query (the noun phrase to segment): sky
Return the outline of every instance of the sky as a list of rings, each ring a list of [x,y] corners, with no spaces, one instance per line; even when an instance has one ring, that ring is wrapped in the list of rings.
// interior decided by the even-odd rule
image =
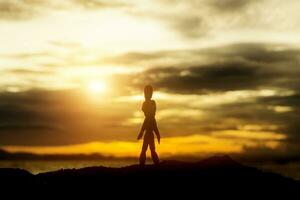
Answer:
[[[300,17],[298,0],[150,0],[115,0],[0,0],[0,148],[13,152],[24,151],[35,153],[99,153],[116,156],[137,156],[142,144],[136,140],[143,118],[141,107],[143,100],[143,87],[150,83],[154,88],[154,99],[157,104],[156,118],[162,137],[161,145],[157,147],[161,156],[190,155],[194,156],[218,153],[237,153],[242,155],[283,156],[300,156],[300,126],[298,122],[300,106]]]

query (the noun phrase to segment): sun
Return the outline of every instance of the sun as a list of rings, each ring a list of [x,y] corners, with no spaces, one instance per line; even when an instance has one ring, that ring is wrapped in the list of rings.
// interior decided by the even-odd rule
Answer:
[[[105,92],[107,88],[106,83],[104,81],[98,80],[92,80],[94,81],[90,81],[87,85],[87,89],[89,93],[94,94],[101,94]]]

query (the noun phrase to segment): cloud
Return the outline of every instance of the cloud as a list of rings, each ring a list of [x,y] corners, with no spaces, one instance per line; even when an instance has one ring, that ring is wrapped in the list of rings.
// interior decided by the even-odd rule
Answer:
[[[238,102],[216,106],[210,110],[213,112],[216,119],[221,119],[218,123],[222,123],[222,119],[232,119],[230,124],[234,126],[235,124],[238,129],[252,130],[257,131],[257,130],[271,132],[279,134],[284,134],[286,138],[282,141],[281,148],[277,151],[280,151],[286,155],[290,154],[293,155],[299,153],[299,145],[300,139],[299,135],[300,127],[298,121],[299,117],[300,103],[300,94],[298,93],[288,94],[284,95],[280,93],[269,96],[265,96],[257,97],[254,101],[242,102]],[[287,112],[279,112],[273,108],[278,106],[282,106],[290,108]],[[235,122],[240,121],[237,123]]]
[[[234,62],[232,61],[241,62],[245,62],[255,64],[266,64],[268,66],[271,64],[276,64],[276,67],[280,64],[286,64],[290,65],[299,62],[300,56],[299,57],[300,52],[299,48],[297,48],[282,44],[270,43],[255,43],[234,43],[227,45],[208,48],[198,48],[179,50],[170,50],[146,52],[133,52],[101,58],[99,61],[105,64],[116,64],[137,65],[150,66],[151,68],[160,67],[171,67],[169,66],[178,67],[184,66],[186,67],[199,64],[205,64],[215,62]]]
[[[148,83],[153,84],[156,91],[162,92],[162,99],[158,99],[158,113],[159,126],[165,137],[186,136],[195,134],[210,137],[225,137],[221,133],[225,131],[234,131],[231,133],[238,133],[244,137],[245,133],[257,135],[267,132],[268,135],[277,134],[286,136],[279,143],[287,145],[286,149],[295,148],[299,143],[297,120],[299,116],[299,70],[297,66],[299,59],[299,50],[290,46],[279,44],[242,43],[211,48],[149,52],[134,52],[108,57],[102,60],[98,58],[92,63],[101,62],[108,64],[119,64],[124,63],[125,68],[130,70],[129,65],[133,67],[143,63],[143,68],[139,71],[132,73],[116,73],[111,75],[112,82],[118,93],[112,96],[108,95],[101,99],[96,106],[87,100],[87,95],[77,91],[38,91],[30,90],[18,93],[2,92],[0,96],[0,123],[2,128],[0,138],[1,144],[36,145],[59,145],[83,143],[98,140],[129,140],[133,137],[132,132],[138,130],[142,118],[134,114],[139,111],[140,101],[116,101],[122,95],[128,96],[142,94],[142,87]],[[279,141],[267,141],[265,145],[269,148],[278,145]],[[33,73],[24,69],[11,72],[24,75]],[[292,108],[286,112],[278,112],[277,106]],[[250,146],[263,141],[246,139]],[[241,140],[246,138],[232,137],[231,140]],[[40,78],[40,73],[34,75]],[[244,149],[251,148],[246,145]],[[23,139],[26,135],[29,139]]]
[[[300,50],[296,48],[281,44],[247,43],[236,44],[211,48],[193,49],[166,51],[148,52],[131,52],[124,54],[100,57],[96,55],[92,56],[90,54],[88,60],[85,58],[89,52],[81,52],[80,49],[75,52],[70,52],[61,56],[54,53],[41,53],[10,55],[10,59],[18,59],[23,62],[30,60],[43,60],[45,56],[48,61],[41,63],[37,63],[40,67],[35,70],[31,70],[23,68],[15,68],[4,71],[6,73],[18,75],[22,79],[30,78],[30,81],[35,81],[35,76],[37,79],[39,74],[48,77],[45,79],[40,79],[36,80],[39,84],[44,85],[42,82],[52,80],[52,76],[64,66],[68,73],[76,70],[89,71],[104,73],[100,70],[106,66],[122,66],[121,68],[128,71],[131,70],[132,74],[116,72],[110,75],[116,84],[121,83],[127,83],[129,87],[134,89],[142,87],[145,82],[152,83],[159,89],[163,91],[175,93],[187,93],[200,94],[210,92],[221,92],[243,90],[268,89],[273,88],[291,90],[299,90],[299,82],[298,78],[300,70],[297,66],[300,60]],[[84,74],[80,74],[72,79],[78,83]],[[55,77],[57,81],[64,78],[58,72]],[[100,67],[88,68],[95,65]]]
[[[158,88],[168,92],[183,93],[198,93],[243,90],[253,90],[263,88],[281,88],[293,90],[299,83],[297,77],[300,73],[300,69],[296,67],[299,60],[300,53],[299,49],[291,49],[287,47],[278,51],[276,46],[265,44],[237,44],[223,47],[213,48],[207,49],[177,52],[161,52],[163,58],[165,55],[167,60],[173,57],[177,61],[176,66],[171,66],[164,62],[165,66],[155,67],[155,65],[139,75],[141,82],[152,82]],[[149,60],[153,59],[154,62],[160,59],[151,53],[149,56],[136,54],[134,58],[129,56],[124,58],[134,61],[136,59],[145,57]],[[192,62],[177,59],[181,57],[191,58]],[[179,56],[182,54],[186,56]]]
[[[183,54],[187,57],[200,57],[202,61],[194,62],[194,66],[185,65],[183,61],[175,66],[171,66],[166,63],[159,67],[152,67],[135,77],[140,77],[139,88],[146,82],[153,84],[157,90],[175,94],[192,95],[198,95],[199,104],[201,104],[201,96],[213,94],[217,93],[222,94],[229,92],[234,91],[246,94],[250,91],[261,93],[260,95],[249,97],[228,103],[224,97],[224,104],[220,104],[213,107],[201,108],[204,118],[198,122],[193,121],[190,116],[189,121],[200,124],[205,121],[206,126],[197,126],[196,130],[202,130],[207,134],[215,131],[232,130],[243,131],[246,126],[245,131],[248,131],[249,127],[255,127],[251,131],[255,132],[259,131],[268,132],[275,134],[285,135],[285,139],[281,140],[281,148],[277,151],[284,151],[285,155],[299,151],[299,134],[300,129],[298,124],[300,99],[299,80],[300,71],[298,67],[300,53],[299,49],[279,44],[242,43],[222,47],[179,52],[166,52],[162,53],[163,56],[172,57],[179,57]],[[149,57],[142,55],[150,60],[156,61],[160,59],[152,53]],[[193,101],[187,101],[185,109],[192,109]],[[275,145],[274,140],[267,145]],[[174,124],[186,123],[182,121]],[[203,118],[201,114],[198,119]],[[245,147],[246,150],[251,147]]]
[[[17,20],[29,19],[33,17],[38,13],[37,8],[44,5],[43,1],[31,0],[11,0],[9,1],[5,0],[1,0],[0,3],[0,19]]]
[[[231,62],[227,63],[217,63],[209,65],[181,68],[182,69],[174,68],[152,69],[146,72],[144,76],[149,77],[150,81],[155,83],[156,87],[172,92],[181,93],[202,93],[214,91],[228,91],[248,89],[256,89],[260,86],[264,85],[266,86],[272,79],[272,77],[276,77],[277,74],[273,72],[266,73],[259,68],[258,66],[244,63],[242,62]],[[268,76],[268,79],[265,78]]]
[[[178,31],[184,35],[186,37],[190,38],[194,38],[206,36],[207,33],[208,35],[209,29],[208,25],[206,21],[203,17],[195,15],[186,15],[184,16],[180,16],[182,17],[175,19],[177,20],[172,19],[169,23],[172,28]]]
[[[240,11],[244,9],[248,6],[254,3],[258,3],[259,1],[261,4],[261,1],[255,0],[226,0],[222,1],[218,0],[210,0],[206,2],[211,6],[218,11],[225,12]]]
[[[240,44],[235,44],[227,46],[218,50],[216,49],[212,49],[207,52],[211,53],[215,53],[222,56],[233,57],[239,57],[251,61],[263,63],[271,63],[294,62],[294,63],[299,61],[299,56],[300,52],[299,48],[290,47],[283,44],[261,43],[238,43]]]
[[[296,1],[290,1],[282,5],[270,0],[256,1],[258,0],[227,0],[223,1],[217,0],[209,0],[197,1],[191,0],[183,1],[155,0],[150,2],[146,1],[131,1],[121,0],[117,1],[99,0],[67,0],[63,1],[55,0],[46,0],[42,1],[34,0],[0,0],[0,19],[5,20],[23,20],[34,19],[41,16],[47,16],[58,11],[67,11],[71,15],[83,10],[88,12],[81,12],[81,14],[102,10],[110,11],[127,16],[140,19],[147,19],[143,22],[154,22],[167,28],[171,33],[183,37],[180,39],[204,39],[213,38],[217,35],[230,33],[247,29],[256,30],[264,30],[274,29],[287,30],[287,28],[294,28],[297,24],[296,20],[300,17],[292,8],[298,6]],[[288,12],[292,14],[290,18],[284,14]],[[270,12],[267,10],[276,10],[276,12]]]
[[[21,69],[15,68],[17,69],[7,70],[3,73],[11,73],[15,75],[25,76],[28,75],[38,76],[41,75],[52,75],[54,74],[53,71],[44,69],[40,70],[23,69]]]
[[[122,12],[128,15],[140,16],[158,21],[158,23],[163,23],[188,38],[192,38],[201,37],[207,35],[212,28],[215,27],[215,24],[219,24],[220,19],[218,19],[219,14],[216,14],[221,10],[223,11],[233,9],[238,10],[239,8],[246,7],[245,5],[250,5],[252,1],[240,1],[234,0],[226,1],[226,3],[219,3],[222,1],[203,1],[199,2],[195,1],[187,1],[183,2],[175,1],[155,1],[146,8],[143,4],[147,4],[147,2],[141,1],[142,2],[118,1],[96,0],[69,0],[65,1],[51,0],[37,1],[39,0],[0,0],[0,19],[5,20],[26,20],[33,19],[40,16],[45,16],[53,12],[60,10],[69,11],[73,11],[77,9],[93,10],[108,9],[113,11]],[[211,7],[218,10],[213,12],[212,12]],[[218,23],[214,23],[216,18]]]
[[[194,1],[174,1],[165,0],[161,1],[154,1],[146,7],[144,6],[142,2],[137,4],[131,5],[130,9],[125,10],[126,13],[133,16],[153,21],[153,20],[162,25],[173,31],[181,36],[185,38],[195,38],[200,37],[207,36],[210,30],[209,15],[205,15],[209,13],[206,3],[195,4]],[[198,11],[201,10],[201,12]]]
[[[282,2],[275,0],[208,0],[196,1],[192,0],[182,1],[173,1],[166,0],[162,1],[158,1],[162,8],[159,11],[149,12],[148,15],[153,17],[160,16],[160,21],[163,22],[178,33],[188,39],[210,39],[219,36],[227,35],[228,32],[230,37],[233,32],[238,33],[233,37],[238,37],[242,34],[253,34],[253,30],[257,36],[261,32],[270,33],[274,32],[291,30],[291,34],[295,32],[295,27],[300,24],[297,22],[300,16],[294,8],[299,6],[299,2],[293,0],[286,2]],[[180,24],[186,24],[186,26],[180,26]]]
[[[103,100],[98,105],[86,94],[80,91],[67,90],[57,91],[35,90],[29,90],[27,91],[14,93],[8,92],[0,92],[0,145],[62,145],[89,142],[96,140],[108,141],[117,138],[120,140],[127,140],[132,137],[132,132],[137,129],[136,125],[132,126],[128,125],[126,127],[123,123],[133,111],[137,109],[135,104],[127,102],[127,106],[117,105],[111,99]],[[101,112],[108,109],[111,112]]]
[[[98,9],[115,8],[119,8],[126,5],[124,3],[119,2],[114,1],[114,2],[103,0],[68,0],[64,1],[54,0],[42,0],[44,1],[36,0],[0,0],[0,20],[29,20],[41,16],[45,15],[58,10],[73,10],[77,8],[88,9]]]
[[[124,3],[124,1],[118,1],[100,0],[72,0],[73,3],[83,7],[83,8],[90,9],[95,9],[112,8],[118,8],[126,6],[127,4]]]
[[[183,1],[157,0],[153,5],[149,5],[147,9],[136,3],[128,12],[131,14],[156,20],[160,23],[165,25],[181,36],[186,39],[193,39],[210,38],[221,32],[225,32],[229,30],[239,29],[241,27],[249,27],[256,28],[262,24],[266,27],[266,22],[264,14],[265,10],[260,8],[269,6],[269,2],[253,0],[226,0],[222,1],[218,0],[207,0],[197,1],[191,0]]]
[[[299,136],[300,127],[297,119],[299,119],[300,115],[299,113],[300,109],[300,95],[299,91],[297,91],[299,92],[289,96],[280,96],[268,97],[260,99],[259,99],[258,103],[263,104],[270,106],[282,106],[290,108],[289,112],[285,112],[278,115],[279,119],[278,121],[284,126],[280,129],[284,132],[289,136],[288,139],[288,143],[290,143],[297,146],[300,141],[300,134]]]

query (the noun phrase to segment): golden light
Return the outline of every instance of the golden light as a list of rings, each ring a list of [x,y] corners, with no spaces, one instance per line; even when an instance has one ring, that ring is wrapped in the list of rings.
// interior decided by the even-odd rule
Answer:
[[[105,92],[107,88],[107,86],[105,82],[101,80],[94,80],[90,82],[87,85],[87,89],[89,93],[97,95],[97,94],[101,94]]]

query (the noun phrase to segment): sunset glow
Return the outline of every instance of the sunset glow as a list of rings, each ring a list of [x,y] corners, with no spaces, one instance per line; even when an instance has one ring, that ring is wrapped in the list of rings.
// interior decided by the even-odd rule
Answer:
[[[87,86],[87,88],[88,92],[92,94],[93,95],[98,95],[104,93],[107,89],[107,85],[103,82],[98,80],[94,80],[94,81],[89,82]]]
[[[246,134],[248,134],[240,132],[241,138],[237,141],[233,141],[229,139],[226,139],[227,134],[224,134],[225,138],[219,137],[212,137],[197,135],[193,135],[185,137],[178,137],[166,138],[162,140],[163,145],[157,145],[157,149],[163,157],[171,156],[188,155],[197,157],[197,156],[221,153],[225,154],[232,153],[243,153],[243,147],[254,147],[259,144],[253,141],[247,139]],[[106,156],[123,157],[129,156],[130,157],[137,157],[140,152],[141,142],[138,143],[134,142],[122,142],[115,141],[111,142],[94,142],[90,143],[73,145],[52,147],[48,146],[38,146],[34,147],[18,146],[8,146],[4,148],[10,152],[25,152],[39,154],[79,154],[83,153],[85,154],[98,153]],[[271,148],[277,148],[280,144],[280,139],[285,138],[282,136],[275,137],[267,136],[270,142],[266,144]],[[258,139],[261,137],[258,132],[256,136],[250,136]],[[279,138],[279,141],[275,141]],[[250,135],[253,133],[248,133]]]
[[[254,1],[224,0],[179,1],[159,0],[148,1],[106,0],[66,0],[20,1],[0,1],[0,114],[0,149],[13,152],[24,151],[40,154],[63,153],[98,153],[120,157],[125,156],[138,156],[142,144],[135,140],[145,117],[141,109],[144,99],[143,86],[150,84],[154,89],[153,98],[156,102],[156,120],[162,136],[162,142],[157,148],[161,155],[195,155],[219,153],[237,153],[241,155],[298,155],[300,151],[299,134],[300,86],[300,25],[300,1],[294,0],[283,1],[275,0]]]

